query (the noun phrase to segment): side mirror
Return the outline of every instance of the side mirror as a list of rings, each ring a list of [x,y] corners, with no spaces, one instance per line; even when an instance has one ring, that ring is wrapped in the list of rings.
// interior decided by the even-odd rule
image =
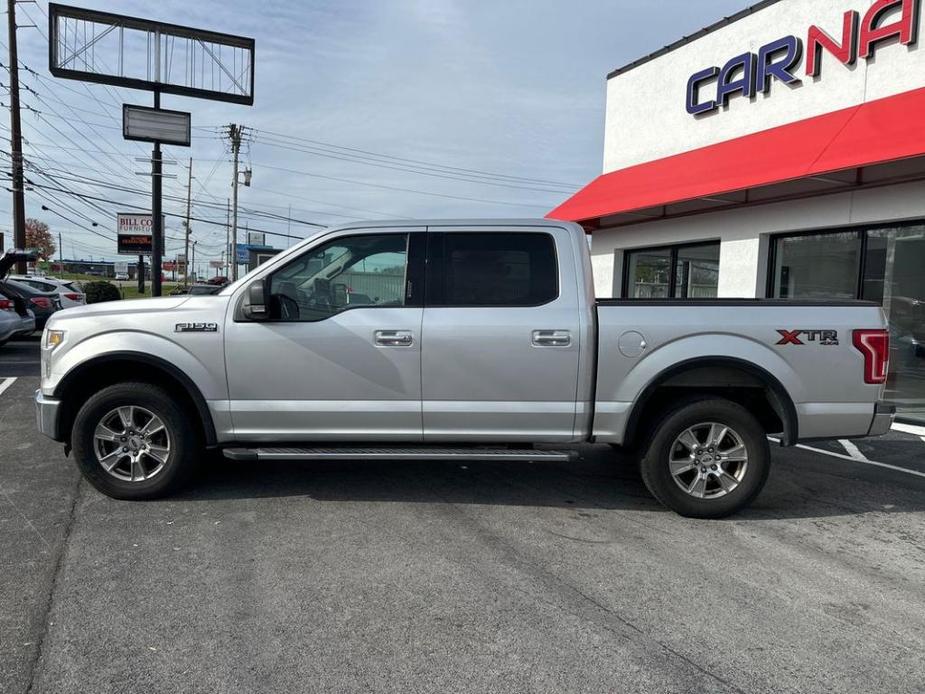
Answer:
[[[264,280],[259,280],[250,284],[247,289],[246,298],[243,307],[244,316],[249,319],[257,321],[269,319],[269,312],[268,299]]]

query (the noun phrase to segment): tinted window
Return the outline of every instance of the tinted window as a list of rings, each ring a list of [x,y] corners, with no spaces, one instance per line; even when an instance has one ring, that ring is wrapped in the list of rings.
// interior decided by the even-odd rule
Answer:
[[[558,296],[558,269],[554,241],[550,235],[541,233],[496,233],[449,233],[432,235],[432,270],[428,278],[429,304],[448,306],[536,306],[550,302]]]
[[[405,306],[408,234],[381,234],[339,238],[305,253],[273,274],[270,281],[271,309],[275,318],[291,321],[315,321],[324,319],[349,308],[364,307],[400,307]]]

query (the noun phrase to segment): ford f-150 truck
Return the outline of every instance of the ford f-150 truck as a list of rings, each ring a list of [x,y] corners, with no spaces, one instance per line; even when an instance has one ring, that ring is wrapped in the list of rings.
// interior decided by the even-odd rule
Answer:
[[[186,480],[206,448],[220,449],[228,459],[255,461],[288,459],[570,460],[574,444],[599,441],[638,452],[644,483],[659,501],[685,516],[720,517],[742,508],[759,493],[769,473],[769,434],[789,446],[808,439],[878,436],[890,428],[894,409],[881,402],[887,373],[888,339],[884,315],[877,305],[858,302],[803,302],[768,300],[595,300],[588,242],[580,226],[553,221],[425,221],[357,224],[325,230],[287,250],[214,296],[185,296],[96,304],[55,313],[43,334],[41,387],[35,395],[39,430],[71,449],[83,474],[99,490],[118,499],[142,499],[170,493]]]

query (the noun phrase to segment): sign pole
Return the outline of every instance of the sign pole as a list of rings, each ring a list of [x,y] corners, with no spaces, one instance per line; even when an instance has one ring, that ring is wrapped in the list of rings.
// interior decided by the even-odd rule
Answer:
[[[140,295],[143,295],[145,290],[145,276],[144,256],[140,254],[138,257],[137,280],[138,291]]]
[[[163,244],[162,195],[162,166],[160,141],[155,141],[152,156],[152,276],[152,296],[157,297],[162,296],[161,275]],[[160,108],[160,91],[154,90],[154,108]]]

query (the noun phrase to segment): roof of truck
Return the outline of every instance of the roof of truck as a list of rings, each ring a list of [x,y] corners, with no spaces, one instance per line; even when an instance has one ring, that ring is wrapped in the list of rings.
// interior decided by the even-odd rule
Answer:
[[[569,223],[557,220],[538,218],[463,218],[459,219],[409,219],[360,221],[329,227],[325,231],[359,228],[433,227],[516,227],[520,226],[539,227],[562,227]]]

